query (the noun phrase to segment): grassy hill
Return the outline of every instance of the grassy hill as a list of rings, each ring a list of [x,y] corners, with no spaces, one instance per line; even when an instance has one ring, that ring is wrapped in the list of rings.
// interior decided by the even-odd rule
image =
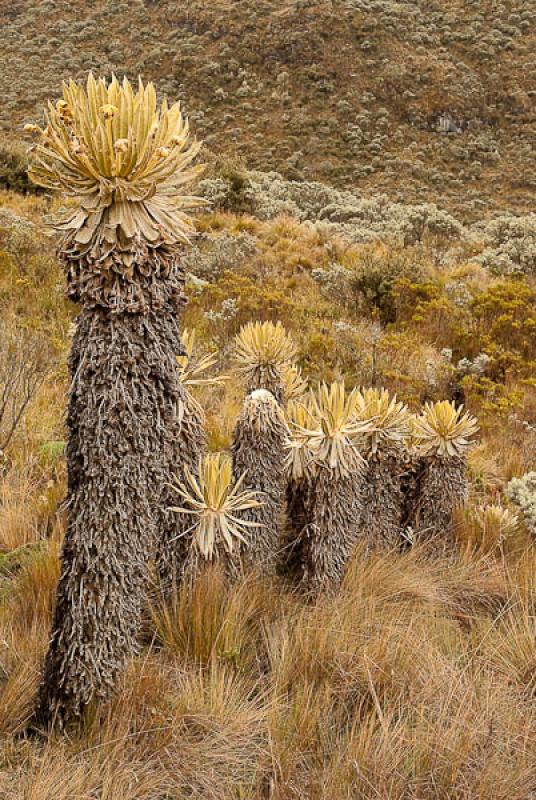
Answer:
[[[459,2],[393,2],[389,0],[341,0],[251,3],[247,0],[177,3],[169,0],[83,3],[47,1],[40,3],[1,0],[0,11],[3,21],[0,89],[3,99],[0,124],[13,137],[20,133],[19,124],[39,116],[43,100],[56,95],[61,79],[84,76],[90,68],[99,73],[151,77],[171,98],[183,98],[196,132],[213,153],[242,157],[249,167],[278,171],[291,179],[317,179],[367,195],[384,191],[393,200],[416,203],[424,195],[466,221],[499,211],[523,212],[530,209],[535,173],[536,9],[522,0]],[[437,132],[442,114],[459,133]]]

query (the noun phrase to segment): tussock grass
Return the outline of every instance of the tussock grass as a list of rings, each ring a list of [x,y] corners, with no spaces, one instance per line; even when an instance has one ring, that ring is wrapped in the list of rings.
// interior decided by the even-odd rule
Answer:
[[[205,572],[191,590],[181,588],[167,606],[156,594],[150,600],[146,617],[146,643],[108,703],[89,709],[83,727],[67,738],[53,736],[45,744],[17,738],[31,714],[57,573],[57,542],[53,541],[8,579],[0,614],[2,709],[0,716],[1,777],[15,800],[33,798],[115,798],[156,800],[165,797],[226,798],[350,798],[528,800],[536,778],[536,669],[534,552],[527,550],[513,560],[478,558],[463,551],[449,561],[435,556],[431,547],[365,557],[357,552],[338,596],[311,603],[278,583],[253,575],[229,588],[216,568]]]
[[[8,477],[0,483],[0,552],[8,552],[38,541],[40,537],[40,533],[33,505],[26,502],[33,493],[34,489],[29,475],[19,472],[12,471]]]

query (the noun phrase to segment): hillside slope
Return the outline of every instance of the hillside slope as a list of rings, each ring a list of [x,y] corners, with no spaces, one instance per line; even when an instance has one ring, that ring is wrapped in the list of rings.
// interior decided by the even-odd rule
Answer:
[[[288,3],[216,0],[212,3],[131,0],[119,3],[41,2],[0,0],[3,58],[0,81],[3,103],[0,126],[14,136],[22,122],[37,117],[44,98],[56,96],[61,79],[82,76],[88,71],[148,76],[173,98],[184,98],[196,131],[214,153],[242,156],[249,166],[265,170],[276,169],[290,179],[319,179],[368,195],[381,191],[398,201],[434,200],[467,221],[495,211],[526,212],[534,189],[536,158],[532,143],[535,131],[536,3],[523,0],[459,2],[372,0],[300,0]],[[459,132],[440,133],[441,117],[444,125]]]

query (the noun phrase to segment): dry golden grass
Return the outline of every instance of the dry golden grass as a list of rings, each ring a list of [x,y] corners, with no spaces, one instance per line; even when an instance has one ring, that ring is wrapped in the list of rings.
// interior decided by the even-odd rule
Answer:
[[[254,575],[229,588],[216,570],[202,576],[191,592],[182,588],[168,607],[155,595],[147,608],[144,651],[131,664],[111,702],[89,710],[82,729],[66,737],[54,736],[44,743],[18,737],[31,713],[57,576],[57,542],[53,541],[4,582],[0,617],[2,708],[0,715],[0,790],[12,799],[162,800],[167,797],[344,800],[356,797],[401,800],[530,800],[536,779],[536,669],[534,549],[528,549],[509,560],[460,555],[448,562],[423,549],[365,557],[357,552],[339,596],[310,604],[281,584]]]
[[[8,478],[2,481],[0,485],[0,551],[12,551],[38,541],[40,537],[35,511],[32,505],[26,502],[33,493],[30,477],[20,472],[11,472]]]

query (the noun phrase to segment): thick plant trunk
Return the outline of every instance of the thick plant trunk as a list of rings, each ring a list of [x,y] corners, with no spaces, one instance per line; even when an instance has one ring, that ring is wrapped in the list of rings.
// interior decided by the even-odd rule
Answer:
[[[405,469],[404,464],[395,456],[377,454],[369,457],[364,484],[363,501],[363,508],[361,520],[362,533],[367,539],[371,549],[391,549],[401,546],[405,507],[405,497],[402,482],[402,475]]]
[[[240,548],[241,567],[246,570],[258,568],[269,573],[275,573],[277,557],[280,546],[280,537],[286,481],[285,466],[285,442],[288,438],[289,433],[280,409],[273,395],[265,391],[257,391],[246,398],[243,411],[236,424],[232,449],[234,479],[238,480],[245,472],[242,488],[260,493],[257,498],[263,505],[241,512],[241,518],[259,524],[249,530],[248,545]]]
[[[185,576],[185,572],[191,570],[193,561],[198,562],[193,552],[193,528],[197,522],[195,516],[188,514],[177,514],[167,510],[169,506],[182,504],[179,495],[167,486],[163,494],[163,517],[156,548],[156,567],[163,597],[172,597],[178,586]],[[184,483],[186,466],[193,475],[198,475],[200,461],[206,453],[207,439],[204,424],[204,414],[202,408],[190,394],[186,392],[183,418],[180,432],[175,443],[175,453],[168,480],[172,479]]]
[[[309,478],[304,477],[299,481],[289,480],[286,487],[286,501],[284,527],[280,551],[279,566],[279,573],[293,581],[301,581],[303,577],[304,564],[303,543],[304,538],[303,534],[308,522],[308,512],[310,500],[311,485]]]
[[[462,458],[440,459],[425,460],[420,472],[418,484],[418,496],[412,520],[412,524],[416,542],[434,539],[439,546],[451,547],[454,543],[453,517],[455,509],[460,507],[465,503],[467,496],[466,460]]]
[[[309,523],[303,534],[303,549],[305,569],[304,578],[309,589],[315,594],[324,591],[335,591],[339,588],[355,545],[360,537],[371,538],[360,529],[360,521],[362,510],[364,482],[364,467],[357,459],[342,476],[339,472],[320,465],[315,476],[310,498]]]
[[[177,457],[176,442],[180,433],[185,394],[178,378],[176,354],[181,351],[177,309],[171,301],[159,311],[114,314],[99,308],[85,308],[79,316],[70,359],[72,381],[67,422],[69,436],[67,449],[69,520],[62,553],[62,567],[50,644],[39,694],[37,717],[40,724],[63,723],[79,716],[90,701],[106,696],[127,659],[134,653],[146,582],[148,560],[159,528],[165,523],[161,510],[164,488]]]

